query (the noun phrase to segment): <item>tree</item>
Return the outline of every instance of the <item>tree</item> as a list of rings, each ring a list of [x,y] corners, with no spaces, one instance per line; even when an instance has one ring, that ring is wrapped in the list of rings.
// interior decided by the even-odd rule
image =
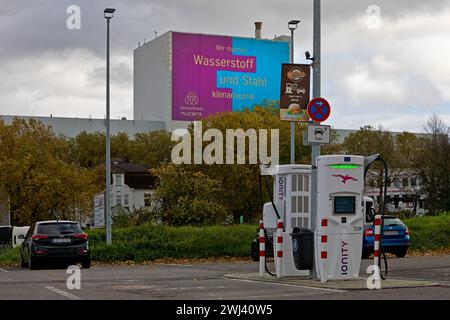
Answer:
[[[125,162],[129,162],[131,154],[130,155],[131,149],[131,142],[129,138],[127,133],[121,132],[117,133],[119,134],[113,135],[111,137],[111,157],[114,158],[118,158]]]
[[[0,122],[0,180],[0,187],[10,196],[10,207],[12,215],[12,219],[15,224],[29,224],[35,221],[53,218],[82,218],[91,213],[92,196],[95,192],[96,187],[92,180],[92,175],[88,170],[79,168],[70,163],[69,148],[65,138],[57,137],[50,128],[35,120],[27,120],[14,119],[10,126]]]
[[[446,210],[450,210],[450,145],[449,141],[450,133],[450,127],[437,114],[433,114],[428,121],[425,127],[427,135],[419,140],[419,146],[416,155],[412,161],[419,172],[422,190],[425,193],[431,214]]]
[[[77,165],[86,168],[94,168],[100,164],[104,164],[105,160],[105,152],[106,148],[105,143],[105,135],[99,132],[93,133],[88,133],[83,131],[74,138],[69,139],[70,152],[70,156],[73,162]]]
[[[345,154],[350,154],[368,156],[375,154],[380,154],[383,159],[387,162],[389,170],[387,184],[395,180],[402,169],[401,157],[399,155],[397,151],[396,140],[392,134],[380,127],[377,130],[370,126],[363,126],[359,131],[352,133],[346,138],[342,144],[342,152]],[[384,177],[385,175],[383,166],[379,163],[374,163],[371,167],[371,171],[375,180],[375,185],[380,189],[380,201],[384,201],[383,196]]]
[[[158,166],[170,163],[171,151],[175,143],[171,141],[171,134],[164,130],[155,131],[142,133],[137,133],[134,138],[130,143],[129,153],[131,162],[144,165],[148,165],[153,168],[157,168]]]
[[[219,181],[211,178],[199,171],[192,170],[191,166],[169,164],[157,169],[152,169],[151,172],[158,177],[159,184],[154,195],[155,200],[159,202],[155,207],[156,220],[171,225],[204,225],[221,223],[225,221],[226,214],[226,210],[221,201],[222,191]]]
[[[261,204],[258,180],[260,173],[259,164],[249,164],[248,138],[245,152],[246,164],[201,164],[185,166],[175,166],[171,170],[180,170],[180,175],[187,171],[194,173],[200,173],[206,178],[219,182],[220,196],[217,203],[226,208],[226,212],[234,217],[235,222],[241,216],[245,216],[245,221],[252,221],[257,217],[261,216]],[[271,140],[270,129],[279,129],[279,163],[284,164],[289,163],[290,155],[290,122],[282,122],[279,118],[279,109],[270,105],[265,107],[254,106],[252,110],[244,110],[240,112],[233,112],[217,113],[201,121],[203,133],[210,128],[219,130],[225,141],[227,129],[241,129],[245,131],[252,128],[257,132],[261,129],[267,129],[269,134],[268,139],[268,145]],[[296,131],[297,155],[297,163],[310,163],[309,147],[301,146],[301,130],[299,127]],[[192,125],[189,129],[192,145],[194,138],[194,128]],[[222,153],[226,158],[226,141],[222,145]],[[234,158],[237,159],[237,143],[234,143]],[[213,141],[206,141],[202,143],[204,149]],[[268,193],[264,191],[265,199],[268,200]],[[270,145],[267,150],[270,151]]]

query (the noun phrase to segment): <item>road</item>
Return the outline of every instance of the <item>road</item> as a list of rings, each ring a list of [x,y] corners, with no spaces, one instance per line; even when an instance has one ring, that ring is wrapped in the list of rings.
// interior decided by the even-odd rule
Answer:
[[[259,263],[251,262],[182,264],[158,264],[143,266],[101,266],[81,271],[81,289],[69,290],[66,285],[67,279],[70,275],[66,273],[66,269],[51,269],[30,271],[26,269],[10,268],[0,268],[0,299],[50,299],[54,300],[103,299],[152,299],[237,300],[250,299],[254,300],[277,299],[287,300],[294,299],[450,299],[450,255],[424,257],[408,257],[401,259],[389,258],[390,273],[391,278],[420,279],[438,282],[439,286],[413,288],[374,290],[336,290],[275,283],[269,283],[228,278],[224,275],[244,273],[257,273]],[[372,260],[363,260],[362,270],[361,274],[365,274],[366,267]]]

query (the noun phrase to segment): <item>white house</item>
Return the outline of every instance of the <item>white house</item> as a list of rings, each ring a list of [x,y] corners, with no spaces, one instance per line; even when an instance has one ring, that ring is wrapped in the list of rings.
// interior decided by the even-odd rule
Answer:
[[[112,164],[111,170],[112,174],[111,195],[111,208],[121,207],[130,213],[143,208],[150,208],[152,204],[153,195],[155,191],[155,177],[149,173],[150,167],[127,163],[118,163],[116,162]],[[94,221],[93,225],[96,227],[104,226],[104,193],[99,193],[94,198]]]
[[[421,189],[420,180],[417,174],[411,170],[403,170],[394,174],[391,172],[389,174],[393,176],[389,182],[388,180],[387,195],[388,204],[387,207],[390,212],[405,211],[415,212],[417,214],[423,214],[427,212],[426,204],[426,200]],[[376,182],[376,176],[373,171],[369,171],[367,175],[365,194],[374,199],[375,206],[377,206],[380,200],[380,188]]]

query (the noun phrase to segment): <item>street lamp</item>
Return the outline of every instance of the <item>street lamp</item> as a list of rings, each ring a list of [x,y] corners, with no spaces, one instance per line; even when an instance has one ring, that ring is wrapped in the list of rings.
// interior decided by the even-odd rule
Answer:
[[[294,32],[297,28],[299,23],[302,22],[299,20],[292,20],[288,22],[288,27],[291,32],[291,41],[290,45],[291,49],[290,56],[290,62],[294,64]],[[291,143],[290,150],[290,162],[291,164],[295,164],[295,122],[291,121],[290,126]]]
[[[106,241],[109,246],[112,242],[111,225],[111,193],[110,189],[111,181],[111,177],[110,144],[110,52],[109,46],[110,40],[110,20],[114,17],[114,13],[116,9],[110,8],[106,8],[104,11],[104,17],[107,22],[107,40],[106,49],[107,53],[106,62],[106,183],[105,202],[106,218],[105,216],[106,224]]]

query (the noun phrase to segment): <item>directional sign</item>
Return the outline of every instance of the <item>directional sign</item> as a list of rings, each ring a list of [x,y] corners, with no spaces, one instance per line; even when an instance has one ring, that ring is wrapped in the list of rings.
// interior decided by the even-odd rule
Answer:
[[[316,98],[314,99],[309,102],[307,109],[309,116],[313,121],[318,122],[322,122],[328,119],[329,116],[331,111],[330,105],[326,99],[322,98]]]
[[[308,125],[307,130],[307,143],[309,144],[314,143],[325,144],[329,144],[330,142],[330,136],[331,128],[330,126],[322,125]]]

